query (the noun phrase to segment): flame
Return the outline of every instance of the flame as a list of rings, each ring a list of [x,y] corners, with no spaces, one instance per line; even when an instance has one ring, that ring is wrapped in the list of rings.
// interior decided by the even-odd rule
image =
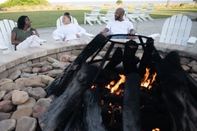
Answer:
[[[111,81],[106,87],[106,88],[110,89],[110,93],[114,93],[118,95],[119,95],[124,91],[122,90],[118,90],[120,84],[124,83],[125,81],[125,76],[121,74],[120,75],[119,73],[120,79],[115,85],[115,81]]]
[[[156,71],[152,76],[152,78],[149,77],[151,77],[150,74],[150,68],[146,68],[146,72],[141,82],[141,86],[145,87],[149,89],[153,88],[152,87],[152,84],[155,80],[157,75]]]
[[[152,131],[160,131],[160,129],[158,128],[154,128],[156,129],[152,129]]]

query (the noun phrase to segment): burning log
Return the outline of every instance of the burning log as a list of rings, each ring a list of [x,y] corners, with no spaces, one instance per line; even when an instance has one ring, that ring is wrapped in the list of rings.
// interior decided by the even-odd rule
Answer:
[[[101,99],[101,95],[98,88],[93,88],[95,89],[88,89],[84,94],[84,110],[85,126],[87,131],[106,131],[105,127],[104,126],[102,121],[101,110],[101,103],[100,105]]]
[[[135,73],[130,73],[132,74],[127,75],[126,82],[125,82],[123,106],[123,127],[124,131],[141,131],[141,126],[140,103],[140,83],[141,79],[139,75]]]
[[[106,38],[102,35],[98,34],[83,50],[71,64],[71,65],[62,72],[49,86],[47,86],[45,90],[46,90],[48,96],[52,95],[53,94],[57,96],[61,95],[70,83],[75,76],[77,72],[81,67],[82,63],[85,61],[92,55],[97,51],[100,49],[102,49],[106,43]]]
[[[60,96],[53,101],[48,109],[43,115],[39,117],[39,122],[43,131],[55,131],[59,125],[68,119],[68,118],[78,105],[80,106],[79,103],[84,92],[86,90],[91,87],[91,83],[97,71],[97,68],[93,66],[88,66],[88,65],[84,63],[81,68],[77,73],[74,78],[66,89],[61,96]]]

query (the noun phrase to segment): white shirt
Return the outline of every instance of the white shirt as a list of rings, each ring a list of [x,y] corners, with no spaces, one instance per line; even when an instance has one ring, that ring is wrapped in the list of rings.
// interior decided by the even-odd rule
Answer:
[[[117,21],[109,21],[107,24],[106,28],[110,29],[109,30],[109,34],[126,34],[130,33],[130,30],[133,29],[134,29],[134,28],[133,24],[129,21],[121,21],[115,20]]]
[[[62,39],[63,39],[65,36],[67,41],[68,40],[78,39],[76,35],[77,34],[81,35],[80,36],[86,33],[86,30],[80,26],[76,24],[71,23],[69,24],[65,24],[59,27],[54,31],[53,32],[52,34],[55,36],[57,36]]]

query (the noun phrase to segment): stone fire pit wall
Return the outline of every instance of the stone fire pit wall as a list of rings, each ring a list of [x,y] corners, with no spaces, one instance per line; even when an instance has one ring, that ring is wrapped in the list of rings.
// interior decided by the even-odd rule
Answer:
[[[57,59],[63,54],[67,53],[72,55],[73,53],[75,54],[80,53],[80,51],[92,40],[88,39],[86,40],[80,40],[68,41],[63,43],[61,42],[53,44],[44,45],[41,47],[37,48],[33,48],[27,49],[23,51],[17,51],[6,54],[1,54],[0,57],[0,79],[3,78],[7,78],[9,75],[11,73],[17,69],[20,69],[26,67],[30,64],[36,63],[44,61],[47,57],[51,57],[55,59]],[[159,53],[163,55],[164,55],[170,52],[171,51],[177,51],[182,58],[187,58],[191,60],[192,59],[196,61],[197,59],[197,46],[193,47],[182,46],[178,45],[168,44],[156,43],[154,44]]]

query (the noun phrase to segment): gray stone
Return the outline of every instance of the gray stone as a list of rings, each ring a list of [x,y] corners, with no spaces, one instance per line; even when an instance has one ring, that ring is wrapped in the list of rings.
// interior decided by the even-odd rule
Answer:
[[[11,115],[11,113],[8,113],[0,112],[0,121],[7,119],[10,119]]]
[[[42,69],[39,67],[33,67],[32,71],[33,73],[37,73]]]
[[[73,62],[76,58],[78,56],[73,56],[75,55],[71,56],[70,61],[71,62]]]
[[[0,100],[3,98],[6,93],[6,91],[2,90],[4,91],[0,91]]]
[[[47,59],[50,63],[59,62],[59,61],[53,58],[49,57]]]
[[[25,82],[25,86],[28,87],[46,87],[46,84],[42,82],[42,80],[41,76],[32,76],[28,78]]]
[[[192,72],[193,72],[197,73],[197,63],[196,65],[192,66]]]
[[[21,70],[17,70],[13,72],[7,77],[10,79],[15,80],[20,77],[21,73]]]
[[[5,113],[9,112],[14,109],[14,105],[13,105],[11,100],[4,100],[0,102],[0,112],[5,112]]]
[[[4,120],[0,121],[0,130],[3,131],[13,131],[11,130],[15,129],[16,125],[16,120],[12,119],[6,119],[8,120]]]
[[[181,58],[180,62],[182,65],[186,65],[189,64],[190,61],[186,58]]]
[[[67,54],[63,54],[65,55],[60,56],[59,61],[62,62],[70,62],[71,56]]]
[[[47,85],[51,84],[54,80],[55,79],[47,75],[42,75],[40,76],[41,78],[42,83],[46,84]]]
[[[29,98],[29,97],[28,93],[24,91],[14,90],[12,93],[12,103],[15,105],[19,105],[25,103]]]
[[[34,108],[33,109],[33,117],[36,118],[37,118],[41,115],[47,110],[50,105],[52,100],[49,98],[42,98],[38,100]]]
[[[32,88],[28,90],[28,92],[29,96],[30,96],[36,99],[37,100],[41,98],[45,98],[47,94],[46,93],[44,89],[40,87],[36,88]]]
[[[4,95],[3,100],[12,100],[12,91]]]
[[[63,70],[59,70],[61,69],[57,70],[52,70],[48,72],[48,74],[49,76],[54,78],[59,74],[63,72]]]
[[[29,108],[33,108],[35,106],[36,102],[36,100],[32,97],[30,97],[26,102],[22,104],[17,106],[17,110],[20,109],[28,107]]]
[[[71,64],[68,62],[56,62],[51,64],[54,68],[58,68],[65,67],[69,66]]]
[[[182,65],[182,68],[187,72],[191,71],[190,70],[190,67],[186,66],[187,65]]]
[[[32,76],[37,76],[37,73],[22,73],[20,77],[23,78],[28,78]]]
[[[22,68],[21,71],[27,73],[31,73],[32,71],[32,67],[30,66],[24,68]]]
[[[194,60],[192,61],[187,65],[190,67],[194,67],[192,66],[197,65],[197,62]]]
[[[37,123],[36,119],[35,118],[27,117],[29,116],[24,116],[20,118],[17,120],[17,125],[15,131],[35,131]]]
[[[43,65],[39,72],[46,72],[52,70],[54,68],[50,65]]]
[[[22,117],[23,116],[31,116],[33,112],[33,109],[28,107],[24,108],[18,109],[12,114],[11,119],[16,119],[16,120]]]
[[[0,81],[0,86],[6,83],[8,83],[13,82],[13,80],[6,78],[2,78]]]
[[[13,91],[14,90],[18,90],[17,87],[16,83],[7,83],[3,84],[0,88],[1,91],[3,91],[3,90],[7,92]]]

